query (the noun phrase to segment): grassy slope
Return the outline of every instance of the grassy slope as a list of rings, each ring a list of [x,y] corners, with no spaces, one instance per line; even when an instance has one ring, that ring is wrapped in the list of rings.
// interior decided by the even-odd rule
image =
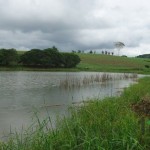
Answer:
[[[16,52],[20,55],[21,55],[25,53],[27,51],[20,51],[22,50]]]
[[[79,54],[81,60],[80,64],[76,67],[80,70],[98,71],[105,71],[122,72],[129,72],[146,73],[150,73],[150,68],[146,68],[145,65],[146,65],[150,66],[150,59],[132,58],[121,57],[115,56],[106,55],[96,54]]]
[[[59,122],[58,128],[54,129],[55,130],[45,128],[46,126],[45,124],[46,120],[39,122],[39,128],[34,133],[30,132],[25,132],[26,134],[24,140],[18,136],[12,138],[9,142],[0,144],[0,149],[6,150],[10,149],[11,150],[55,150],[59,149],[64,150],[85,150],[89,149],[90,150],[94,149],[98,150],[102,150],[106,149],[111,150],[150,150],[150,135],[149,126],[150,125],[146,124],[146,132],[143,136],[138,121],[139,119],[131,109],[131,104],[134,102],[138,102],[142,97],[146,95],[150,97],[150,78],[143,78],[145,79],[140,79],[140,83],[133,85],[125,90],[121,97],[117,97],[107,98],[102,101],[96,100],[90,102],[89,104],[77,109],[71,109],[72,113],[72,116]],[[44,131],[47,130],[47,132]]]
[[[3,70],[10,71],[16,71],[20,70],[31,71],[89,71],[114,72],[128,72],[139,73],[150,74],[150,68],[147,68],[144,66],[147,65],[150,67],[150,59],[136,58],[129,58],[116,56],[97,54],[76,54],[81,58],[81,62],[78,64],[76,68],[52,68],[48,69],[42,68],[29,68],[20,66],[14,67],[0,67],[0,71],[5,71]],[[18,51],[18,54],[21,55],[26,51]]]

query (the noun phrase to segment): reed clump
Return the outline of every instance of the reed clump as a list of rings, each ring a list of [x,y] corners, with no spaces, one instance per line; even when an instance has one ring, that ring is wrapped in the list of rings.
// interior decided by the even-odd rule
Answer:
[[[128,79],[131,78],[129,79],[136,78],[139,76],[135,73],[130,74],[124,73],[123,77],[124,79]]]
[[[94,84],[106,82],[112,80],[130,79],[136,79],[138,77],[137,74],[126,74],[128,73],[120,74],[115,75],[117,74],[102,73],[104,74],[99,74],[87,76],[85,76],[81,78],[82,77],[78,78],[72,78],[68,76],[67,76],[65,80],[60,80],[60,82],[59,87],[62,88],[69,89],[76,88],[80,88],[80,87],[89,85]]]

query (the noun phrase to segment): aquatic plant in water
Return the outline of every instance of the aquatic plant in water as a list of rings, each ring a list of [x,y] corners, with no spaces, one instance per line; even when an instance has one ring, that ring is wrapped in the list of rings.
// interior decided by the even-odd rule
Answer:
[[[99,74],[87,76],[85,76],[81,78],[82,77],[78,78],[74,77],[74,79],[72,76],[72,78],[67,75],[65,80],[60,80],[59,87],[62,88],[68,89],[75,88],[80,88],[81,86],[85,86],[97,83],[101,83],[106,82],[112,80],[130,79],[135,79],[139,76],[138,75],[134,73],[132,74],[126,74],[128,73],[120,74],[114,74],[102,73],[104,74]]]

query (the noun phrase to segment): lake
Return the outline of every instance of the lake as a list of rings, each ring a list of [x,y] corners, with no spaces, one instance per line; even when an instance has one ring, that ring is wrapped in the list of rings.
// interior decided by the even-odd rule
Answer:
[[[78,104],[83,101],[89,100],[90,98],[101,99],[105,97],[112,96],[119,96],[123,88],[127,87],[135,82],[135,75],[131,74],[111,73],[86,72],[34,72],[21,71],[15,72],[0,71],[0,135],[3,139],[7,134],[16,130],[26,129],[33,122],[34,114],[36,112],[38,112],[39,119],[43,119],[50,115],[54,121],[57,114],[62,116],[67,114],[67,108],[73,104]]]

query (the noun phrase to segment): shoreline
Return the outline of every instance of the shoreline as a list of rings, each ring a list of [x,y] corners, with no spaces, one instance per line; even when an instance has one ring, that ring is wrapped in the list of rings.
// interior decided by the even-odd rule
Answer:
[[[145,74],[150,74],[149,70],[148,72],[146,71],[134,70],[133,72],[133,69],[109,69],[111,70],[107,69],[106,70],[102,69],[91,69],[75,68],[37,68],[21,67],[0,67],[0,72],[5,71],[36,71],[43,72],[41,71],[46,72],[105,72],[120,73],[130,73]]]
[[[143,99],[150,99],[150,77],[146,77],[139,80],[138,84],[134,84],[124,90],[120,97],[112,97],[106,98],[101,101],[92,99],[88,104],[80,107],[70,108],[71,116],[68,118],[65,117],[57,122],[57,128],[55,129],[51,127],[51,119],[49,118],[40,122],[37,115],[37,123],[36,130],[31,132],[30,130],[22,132],[22,134],[17,133],[11,137],[10,141],[5,143],[1,142],[0,146],[3,150],[10,149],[27,149],[82,149],[84,150],[89,149],[134,149],[139,150],[141,149],[146,150],[150,148],[149,143],[149,124],[147,124],[148,118],[145,117],[145,123],[146,123],[144,127],[145,133],[142,132],[139,122],[140,118],[132,109],[132,105],[138,103]]]

